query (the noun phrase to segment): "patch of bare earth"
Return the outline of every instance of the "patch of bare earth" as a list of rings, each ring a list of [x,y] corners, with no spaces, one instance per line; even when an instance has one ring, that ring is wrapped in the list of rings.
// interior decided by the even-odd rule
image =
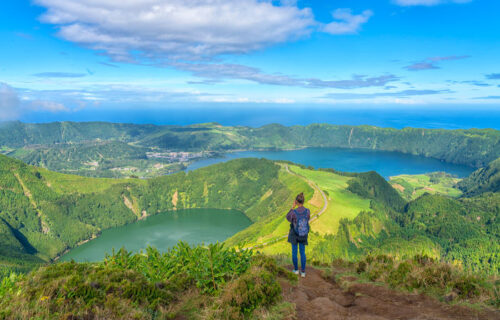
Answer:
[[[47,234],[50,232],[50,228],[43,213],[38,207],[34,199],[33,199],[31,191],[28,188],[24,183],[19,174],[17,172],[15,173],[14,174],[15,178],[17,179],[23,190],[25,196],[27,197],[35,211],[37,212],[37,215],[40,221],[40,224],[42,231],[43,234]]]
[[[404,192],[405,190],[405,189],[402,185],[395,183],[391,185],[393,186],[392,187],[400,191],[400,192]]]
[[[175,208],[176,207],[178,202],[178,193],[177,189],[173,195],[172,199],[172,203]]]
[[[448,305],[428,296],[421,294],[402,293],[385,287],[367,283],[351,283],[346,290],[332,279],[327,280],[323,278],[320,271],[312,268],[307,268],[307,278],[300,278],[296,287],[284,282],[282,284],[284,300],[295,304],[296,308],[297,319],[322,320],[354,319],[365,320],[399,319],[440,320],[456,319],[473,320],[500,319],[500,312],[493,310],[477,310],[461,306]]]
[[[123,195],[124,203],[126,207],[132,211],[133,211],[133,213],[137,215],[137,211],[136,213],[131,202],[125,195]]]

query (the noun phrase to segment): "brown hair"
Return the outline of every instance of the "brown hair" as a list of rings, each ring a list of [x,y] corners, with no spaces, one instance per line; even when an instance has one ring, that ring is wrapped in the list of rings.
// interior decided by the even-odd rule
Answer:
[[[304,195],[302,192],[296,196],[296,201],[301,204],[305,203],[304,202]]]

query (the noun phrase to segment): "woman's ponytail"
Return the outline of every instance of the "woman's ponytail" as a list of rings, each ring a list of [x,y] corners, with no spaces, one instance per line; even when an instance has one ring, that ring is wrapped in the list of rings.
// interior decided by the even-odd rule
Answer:
[[[296,201],[301,204],[305,203],[304,202],[304,195],[302,191],[301,193],[296,196]]]

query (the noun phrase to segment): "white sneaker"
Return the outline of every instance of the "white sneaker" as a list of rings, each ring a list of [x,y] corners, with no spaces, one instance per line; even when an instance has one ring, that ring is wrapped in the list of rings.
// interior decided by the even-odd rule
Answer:
[[[306,277],[306,273],[301,271],[300,274],[302,278],[305,278]]]
[[[299,270],[293,270],[293,273],[297,275],[299,275]]]

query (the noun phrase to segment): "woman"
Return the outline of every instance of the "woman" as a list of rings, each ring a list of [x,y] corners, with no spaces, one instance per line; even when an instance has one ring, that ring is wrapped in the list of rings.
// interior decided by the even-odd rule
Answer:
[[[298,247],[300,249],[301,265],[301,269],[300,273],[301,277],[305,277],[306,258],[305,251],[305,247],[308,243],[307,241],[309,229],[310,211],[303,206],[304,202],[304,196],[301,192],[296,198],[291,209],[285,218],[290,222],[290,229],[288,237],[288,242],[290,242],[292,246],[292,258],[294,266],[294,273],[298,275],[299,273],[298,266],[297,251]]]

